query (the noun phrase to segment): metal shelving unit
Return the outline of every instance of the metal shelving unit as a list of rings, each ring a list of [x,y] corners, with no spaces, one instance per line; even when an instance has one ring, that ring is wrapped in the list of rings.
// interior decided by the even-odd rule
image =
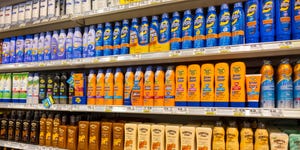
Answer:
[[[264,118],[275,118],[296,119],[300,119],[300,109],[291,109],[269,108],[235,108],[205,107],[165,107],[143,106],[108,106],[86,105],[77,105],[55,104],[49,108],[45,108],[42,104],[29,104],[7,103],[0,103],[0,108],[5,109],[11,109],[34,110],[55,111],[78,112],[90,112],[113,113],[126,113],[135,114],[156,115],[160,114],[169,115],[180,115],[203,116],[208,116],[231,117],[241,117]]]
[[[68,60],[61,60],[38,62],[22,63],[8,64],[4,64],[0,65],[0,72],[8,72],[31,71],[60,70],[63,69],[76,69],[93,68],[108,67],[125,66],[136,65],[159,64],[167,63],[188,62],[198,61],[219,60],[229,59],[246,58],[257,58],[273,56],[294,55],[300,55],[300,39],[295,41],[287,41],[268,43],[251,44],[243,45],[239,45],[223,47],[216,47],[195,49],[183,50],[171,51],[167,52],[151,53],[127,55],[104,56],[100,57],[84,58]]]

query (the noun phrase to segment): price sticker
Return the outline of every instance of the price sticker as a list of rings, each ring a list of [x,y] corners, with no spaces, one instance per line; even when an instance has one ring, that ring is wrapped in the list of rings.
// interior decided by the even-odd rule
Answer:
[[[112,62],[116,62],[118,60],[118,56],[110,56],[110,57],[109,61]]]
[[[164,113],[166,113],[171,114],[173,110],[172,107],[164,107],[164,111],[163,109]]]
[[[205,49],[197,49],[193,51],[193,55],[204,55],[205,53]]]
[[[144,107],[143,112],[148,113],[152,111],[152,107]]]
[[[135,110],[136,109],[132,106],[129,106],[125,109],[130,112],[134,112]]]
[[[186,114],[187,112],[187,108],[183,107],[177,107],[176,109],[176,113],[181,114]]]
[[[6,26],[5,25],[4,30],[6,30],[10,29],[11,26]]]
[[[261,110],[255,109],[250,109],[250,115],[253,116],[261,116]]]
[[[221,49],[218,51],[222,54],[226,53],[230,53],[232,51],[229,49]]]
[[[61,63],[63,65],[68,65],[69,64],[68,61],[64,60],[62,60]]]
[[[279,43],[279,48],[282,49],[287,49],[292,47],[292,46],[291,42],[288,41],[286,42]]]
[[[299,48],[300,46],[300,41],[293,41],[292,44],[293,47],[295,47]]]
[[[236,116],[245,116],[245,110],[243,109],[236,109],[233,111],[233,115]]]
[[[88,104],[87,108],[90,112],[91,111],[95,110],[95,106],[89,105]]]
[[[47,65],[46,64],[42,62],[43,63],[39,63],[39,67],[43,67]]]
[[[61,19],[64,19],[69,18],[69,15],[65,15],[61,16]]]
[[[107,112],[112,112],[112,106],[106,106],[104,111]]]
[[[206,110],[205,114],[208,115],[216,115],[216,109],[214,108],[210,108]]]
[[[100,62],[99,58],[94,58],[93,61],[93,63],[99,63]]]
[[[172,57],[177,57],[182,55],[182,51],[180,50],[177,50],[169,52],[169,56]]]
[[[26,25],[26,23],[23,23],[18,26],[20,27],[25,27]]]
[[[271,116],[274,117],[280,117],[281,115],[281,111],[277,109],[270,109]]]

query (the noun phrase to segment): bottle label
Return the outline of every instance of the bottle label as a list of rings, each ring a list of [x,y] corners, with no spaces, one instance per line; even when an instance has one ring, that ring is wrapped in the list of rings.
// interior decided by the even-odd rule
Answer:
[[[248,34],[252,35],[256,34],[257,28],[257,23],[258,11],[258,7],[256,3],[252,2],[247,2],[249,3],[248,5],[246,18],[247,24],[246,22],[247,32]]]
[[[51,49],[51,36],[47,35],[45,38],[44,45],[44,60],[50,60],[51,56],[50,47]]]
[[[148,23],[142,23],[139,33],[139,44],[142,45],[147,45],[149,42],[149,27]]]
[[[96,49],[95,47],[96,51],[96,56],[102,56],[103,54],[103,52],[101,52],[103,49],[103,33],[102,29],[98,29],[95,36],[97,37],[95,37],[96,39]]]
[[[124,26],[124,24],[121,31],[121,49],[128,49],[129,45],[129,29],[128,25]]]
[[[285,79],[281,79],[277,84],[277,107],[280,108],[292,108],[293,104],[293,83],[290,77]]]
[[[39,38],[38,49],[38,61],[43,61],[44,59],[44,43],[45,39],[44,36],[42,36]]]
[[[216,46],[217,44],[218,33],[217,28],[217,23],[216,25],[217,18],[216,14],[212,13],[208,15],[206,22],[206,33],[207,45],[205,46],[209,47],[212,46]]]
[[[76,34],[77,30],[74,35],[73,42],[73,58],[81,58],[82,56],[82,47],[83,49],[82,44],[82,35],[80,34]]]
[[[66,59],[72,59],[73,47],[73,33],[70,34],[70,32],[67,36],[66,41]]]
[[[58,37],[53,37],[51,41],[51,60],[56,60],[58,55],[57,54],[59,49],[58,48],[58,44],[59,40],[58,42]],[[57,34],[56,36],[58,36]]]
[[[179,18],[174,18],[171,25],[171,37],[170,41],[171,43],[170,47],[171,45],[171,50],[176,50],[181,49],[180,45],[181,39],[181,22]]]
[[[194,48],[198,48],[206,46],[204,45],[205,43],[204,44],[205,41],[204,40],[206,39],[205,34],[204,17],[203,15],[199,15],[195,18],[194,23]]]
[[[261,107],[266,108],[274,108],[275,106],[275,90],[273,78],[272,80],[266,79],[263,78],[261,88]]]
[[[164,19],[160,24],[159,40],[160,43],[165,43],[169,41],[170,37],[170,24],[168,19]]]
[[[120,29],[121,28],[117,27],[114,29],[113,36],[113,49],[119,49],[120,47],[121,38],[120,37]]]
[[[16,45],[16,53],[17,57],[16,58],[16,62],[23,62],[24,48],[24,40],[17,40]]]
[[[90,31],[88,34],[88,57],[94,57],[95,55],[95,31],[93,30],[94,31]]]
[[[10,43],[10,63],[15,63],[16,59],[15,61],[16,57],[16,41],[15,40],[11,40]]]
[[[112,32],[111,28],[106,28],[104,32],[104,34],[103,41],[104,39],[103,45],[104,43],[103,49],[106,50],[111,50],[112,48]]]
[[[290,0],[279,0],[280,2],[279,6],[280,16],[279,15],[280,19],[280,25],[279,27],[280,31],[285,32],[289,32],[291,25],[291,17],[290,19],[291,13],[290,15],[291,11],[289,10],[290,8],[290,2],[291,4]]]
[[[220,42],[220,46],[229,45],[231,44],[231,26],[230,17],[230,13],[226,11],[225,13],[224,11],[222,15],[221,13],[220,23],[220,27],[219,31],[220,30],[219,34]]]
[[[192,18],[188,16],[187,15],[184,19],[182,26],[182,48],[185,49],[190,48],[192,47],[192,43],[193,37],[192,38],[193,30],[193,26],[192,28],[193,23]]]
[[[61,59],[64,58],[66,46],[66,35],[65,34],[61,34],[59,37],[59,41],[58,48],[57,56]]]
[[[158,28],[158,22],[157,21],[153,21],[151,24],[150,31],[150,45],[154,45],[158,43],[158,37],[159,33]]]

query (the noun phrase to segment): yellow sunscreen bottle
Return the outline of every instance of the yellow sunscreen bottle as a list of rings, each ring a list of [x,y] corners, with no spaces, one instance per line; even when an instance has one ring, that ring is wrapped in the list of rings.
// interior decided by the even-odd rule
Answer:
[[[218,121],[213,129],[213,133],[212,146],[212,150],[225,150],[225,132],[222,122]]]
[[[167,70],[165,76],[165,93],[164,106],[175,106],[175,87],[176,89],[175,75],[174,66],[170,66],[166,68],[168,69]]]
[[[131,102],[131,95],[134,84],[134,74],[132,68],[133,67],[129,67],[128,69],[127,67],[127,70],[125,74],[125,79],[124,94],[124,105],[132,105]]]
[[[144,106],[152,106],[154,105],[153,101],[154,101],[154,73],[152,67],[153,66],[148,66],[146,69],[144,83]]]
[[[201,70],[200,69],[200,65],[196,64],[193,64],[188,66],[188,92],[187,105],[190,106],[200,106],[200,79],[200,74]]]
[[[134,84],[131,95],[131,102],[133,106],[143,106],[144,85],[144,74],[142,68],[143,67],[138,67],[136,70],[134,80]]]
[[[187,94],[187,66],[183,65],[180,65],[176,67],[176,87],[175,104],[177,106],[186,106]]]
[[[114,105],[123,105],[123,95],[124,91],[123,93],[124,87],[124,76],[122,72],[121,68],[117,68],[115,73],[114,80]]]
[[[88,100],[87,104],[90,105],[95,105],[96,103],[96,73],[95,75],[94,70],[90,70],[90,72],[88,77],[88,81],[87,96]]]
[[[258,123],[258,126],[255,132],[255,141],[254,150],[269,150],[269,134],[266,128],[265,129],[265,124],[261,123]]]
[[[104,105],[113,105],[114,87],[114,84],[113,86],[114,80],[114,76],[112,70],[113,69],[108,69],[106,70],[105,79],[105,92],[104,101]]]
[[[155,73],[154,88],[154,106],[164,106],[164,100],[165,88],[164,90],[165,86],[165,80],[164,82],[165,78],[165,74],[162,67],[160,66],[158,66]]]
[[[217,107],[228,107],[229,101],[229,65],[226,63],[217,63],[215,66],[215,101],[214,106]]]
[[[214,106],[214,70],[214,65],[212,64],[203,64],[201,67],[201,106],[207,107],[211,107]]]
[[[253,132],[251,126],[249,122],[244,122],[243,124],[243,128],[241,130],[240,135],[241,137],[240,140],[241,138],[240,143],[240,150],[253,150],[254,146],[253,145]]]
[[[230,106],[233,107],[245,107],[245,83],[246,67],[245,63],[241,62],[235,62],[231,64],[230,72],[231,82],[231,86],[230,91],[231,89],[230,96]]]
[[[105,85],[104,82],[105,77],[104,70],[100,69],[99,68],[97,76],[96,79],[97,77],[96,90],[96,105],[104,105],[104,93],[105,95],[104,88]]]
[[[229,150],[239,150],[239,134],[236,122],[234,121],[232,122],[230,122],[228,128],[227,126],[226,135],[226,149]]]

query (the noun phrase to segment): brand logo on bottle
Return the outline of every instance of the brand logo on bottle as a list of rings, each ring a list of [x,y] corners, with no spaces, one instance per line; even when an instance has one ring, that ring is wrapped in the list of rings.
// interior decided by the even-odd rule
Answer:
[[[216,19],[216,15],[214,14],[210,14],[207,20],[206,28],[210,28],[211,27],[215,24]]]
[[[248,17],[253,16],[255,13],[257,9],[257,5],[256,4],[252,4],[248,9],[247,14]]]
[[[233,19],[232,24],[233,25],[235,25],[240,17],[240,10],[237,10],[233,12],[232,21]]]
[[[125,38],[127,36],[128,32],[128,27],[126,26],[122,28],[121,33],[121,38]]]
[[[271,1],[266,1],[266,2],[263,6],[263,11],[261,12],[266,13],[267,13],[271,11],[273,7],[273,1],[269,0]]]
[[[167,20],[163,20],[165,21],[161,22],[160,28],[160,32],[161,34],[166,32],[168,27],[168,21]]]
[[[117,28],[114,30],[113,37],[114,40],[117,39],[120,33],[120,29],[118,28]]]
[[[174,19],[176,20],[173,20],[171,28],[171,32],[175,32],[178,31],[179,26],[180,24],[180,20],[178,19]]]
[[[111,30],[110,29],[106,29],[104,33],[104,40],[108,40],[109,39],[111,35],[110,36]]]
[[[189,17],[185,18],[185,19],[183,23],[183,28],[182,28],[184,31],[189,29],[191,25],[191,19],[192,18]]]
[[[230,18],[230,13],[229,12],[225,12],[221,17],[220,24],[221,26],[225,26],[225,25],[229,24]]]
[[[148,24],[143,24],[141,27],[140,35],[146,35],[148,32]]]
[[[95,37],[96,35],[96,41],[100,40],[102,37],[102,30],[99,30],[97,31]]]
[[[203,16],[199,16],[195,19],[194,24],[194,29],[196,29],[200,28],[203,24]]]
[[[289,8],[290,4],[290,0],[282,0],[281,4],[280,5],[280,11],[287,11]]]
[[[300,0],[296,0],[294,6],[294,10],[299,10],[300,8]]]

